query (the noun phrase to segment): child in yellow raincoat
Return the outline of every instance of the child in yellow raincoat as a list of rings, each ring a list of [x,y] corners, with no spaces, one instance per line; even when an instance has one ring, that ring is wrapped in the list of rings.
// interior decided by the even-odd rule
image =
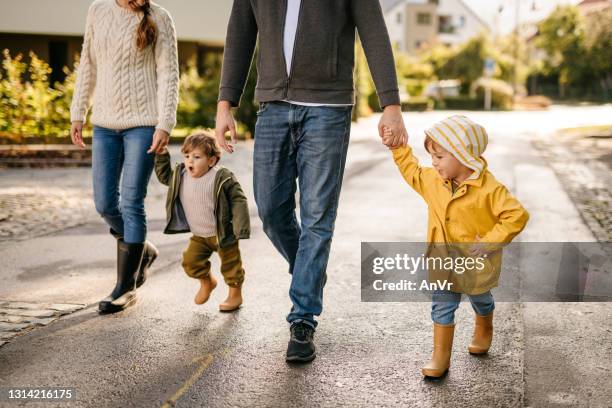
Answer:
[[[467,256],[484,258],[488,267],[467,286],[455,285],[452,290],[435,290],[432,299],[432,319],[434,323],[434,348],[431,360],[421,371],[426,377],[441,377],[449,369],[454,332],[454,314],[459,305],[463,292],[468,296],[476,315],[474,334],[468,349],[471,354],[486,354],[492,341],[494,301],[490,289],[497,286],[501,264],[501,247],[510,242],[526,225],[529,215],[520,203],[487,169],[487,163],[482,156],[488,142],[487,130],[464,116],[452,116],[436,124],[426,131],[425,148],[432,157],[433,167],[421,167],[410,146],[391,147],[394,159],[404,179],[428,203],[428,231],[427,238],[429,245],[471,243]],[[393,141],[393,134],[385,127],[383,143],[389,147]]]

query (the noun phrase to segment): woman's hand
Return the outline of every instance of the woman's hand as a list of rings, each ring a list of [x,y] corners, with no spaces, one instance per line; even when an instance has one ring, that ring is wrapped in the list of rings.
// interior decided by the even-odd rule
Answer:
[[[164,152],[169,142],[170,134],[162,129],[156,129],[153,138],[152,144],[150,148],[147,152],[148,154],[155,153],[160,154]]]
[[[85,148],[86,146],[83,141],[82,128],[83,130],[83,122],[79,121],[74,121],[71,125],[70,133],[71,139],[73,144],[81,148]]]

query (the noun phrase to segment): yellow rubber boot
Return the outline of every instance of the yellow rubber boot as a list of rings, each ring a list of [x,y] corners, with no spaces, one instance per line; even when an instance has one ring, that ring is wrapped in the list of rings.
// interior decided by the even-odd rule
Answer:
[[[200,283],[200,288],[196,294],[194,300],[195,304],[201,305],[207,302],[209,298],[211,293],[217,285],[217,281],[211,274],[207,274],[209,275],[204,278],[198,279]]]
[[[423,376],[437,378],[443,376],[449,368],[450,364],[455,325],[445,325],[434,323],[434,333],[433,340],[434,346],[431,360],[422,369]]]
[[[491,345],[493,334],[493,312],[487,316],[481,316],[476,314],[474,331],[472,340],[468,348],[470,354],[478,355],[487,353]]]
[[[243,302],[241,291],[241,285],[239,286],[230,286],[228,296],[224,302],[219,305],[219,310],[223,312],[229,312],[237,310]]]

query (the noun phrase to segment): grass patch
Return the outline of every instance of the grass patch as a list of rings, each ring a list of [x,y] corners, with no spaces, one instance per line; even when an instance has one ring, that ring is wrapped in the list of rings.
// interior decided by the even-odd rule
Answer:
[[[610,125],[586,126],[579,127],[567,128],[559,130],[558,134],[565,137],[601,137],[603,138],[612,137],[612,124]]]

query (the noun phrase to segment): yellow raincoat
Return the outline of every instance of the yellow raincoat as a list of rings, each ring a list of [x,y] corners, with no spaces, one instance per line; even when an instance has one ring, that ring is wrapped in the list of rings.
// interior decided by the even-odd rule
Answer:
[[[467,256],[468,243],[485,242],[488,248],[496,251],[485,259],[486,268],[474,274],[459,275],[452,273],[448,275],[453,283],[452,291],[470,294],[479,294],[497,286],[501,267],[501,248],[523,230],[529,218],[529,214],[516,198],[512,196],[505,186],[498,182],[488,170],[486,161],[478,153],[484,150],[487,139],[483,129],[479,129],[481,146],[472,145],[470,140],[476,141],[475,135],[472,131],[462,136],[460,130],[467,127],[458,127],[456,137],[450,136],[450,130],[445,131],[449,137],[442,141],[440,133],[435,132],[441,129],[439,124],[425,132],[435,141],[457,157],[455,149],[459,149],[464,159],[470,155],[468,159],[476,163],[473,175],[452,191],[452,181],[443,179],[434,168],[420,166],[410,147],[401,147],[393,150],[393,157],[403,177],[412,188],[423,197],[428,205],[428,227],[427,240],[430,244],[429,256],[447,251],[450,245],[435,245],[438,244],[467,244],[453,246],[455,254],[457,250]],[[453,117],[456,124],[468,119],[463,117]],[[462,146],[456,147],[460,138]]]

